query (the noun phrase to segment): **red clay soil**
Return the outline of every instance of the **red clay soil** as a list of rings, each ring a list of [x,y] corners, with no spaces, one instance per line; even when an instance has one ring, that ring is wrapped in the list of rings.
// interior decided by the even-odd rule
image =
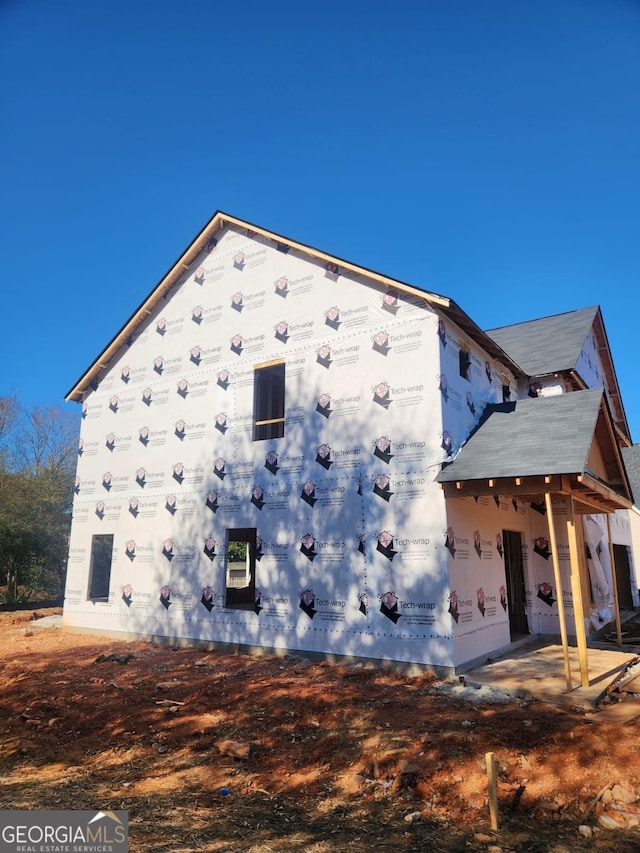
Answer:
[[[130,851],[211,851],[217,853],[369,853],[377,851],[436,851],[446,853],[488,850],[546,853],[598,851],[638,853],[640,846],[640,723],[592,723],[584,712],[559,709],[537,701],[500,703],[457,700],[439,688],[432,674],[410,677],[393,671],[307,661],[301,657],[259,657],[120,640],[39,627],[35,616],[50,615],[51,611],[0,614],[2,653],[0,695],[1,809],[128,809]],[[498,768],[499,832],[490,830],[485,753],[493,751]]]

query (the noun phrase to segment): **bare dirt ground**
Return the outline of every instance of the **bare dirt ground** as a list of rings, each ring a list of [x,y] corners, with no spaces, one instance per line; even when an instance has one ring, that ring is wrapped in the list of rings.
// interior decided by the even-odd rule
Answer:
[[[578,851],[637,853],[640,849],[640,722],[592,724],[582,712],[562,710],[536,701],[500,703],[458,700],[428,673],[418,678],[366,667],[315,663],[299,657],[260,657],[114,640],[39,627],[34,618],[54,611],[0,613],[2,652],[0,691],[0,809],[128,809],[130,851],[209,851],[217,853],[375,853],[379,851],[435,851],[449,853],[498,849],[520,853],[566,853]],[[500,831],[491,832],[484,755],[494,752],[499,772]],[[609,830],[601,825],[608,817],[620,826]]]

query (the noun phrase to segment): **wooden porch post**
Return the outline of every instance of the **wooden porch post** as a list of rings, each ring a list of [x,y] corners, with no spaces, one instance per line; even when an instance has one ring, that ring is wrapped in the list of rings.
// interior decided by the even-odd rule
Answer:
[[[610,558],[613,589],[617,642],[618,646],[622,646],[622,638],[621,623],[617,585],[617,579],[613,548],[610,518],[610,514],[607,514],[607,530],[609,554]]]
[[[570,664],[565,612],[562,590],[562,585],[556,537],[551,494],[547,492],[545,495],[549,532],[549,538],[551,546],[554,576],[558,603],[558,612],[563,653],[565,677],[567,686],[567,691],[571,691],[573,687]]]
[[[567,509],[567,529],[570,557],[571,575],[571,585],[576,633],[580,667],[581,681],[581,686],[587,688],[590,684],[588,670],[588,660],[581,577],[581,565],[584,560],[583,538],[578,532],[576,528],[574,504],[574,498],[570,497]]]

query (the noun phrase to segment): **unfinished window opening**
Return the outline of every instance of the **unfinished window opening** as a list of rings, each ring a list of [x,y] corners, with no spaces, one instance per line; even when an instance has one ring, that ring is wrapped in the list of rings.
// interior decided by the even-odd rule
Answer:
[[[88,594],[88,598],[93,601],[108,600],[113,551],[113,544],[114,538],[113,534],[104,534],[102,535],[94,535],[92,539]]]
[[[461,340],[459,342],[459,366],[460,376],[469,382],[469,373],[471,362],[470,347],[465,341]]]
[[[505,374],[501,374],[502,392],[502,402],[509,402],[511,398],[511,389],[509,377]]]
[[[254,441],[259,441],[283,437],[285,422],[284,414],[285,398],[285,361],[279,361],[256,366],[254,372]]]
[[[249,609],[253,608],[255,604],[255,566],[256,540],[257,532],[256,528],[241,528],[227,530],[227,559],[225,607],[231,607]]]

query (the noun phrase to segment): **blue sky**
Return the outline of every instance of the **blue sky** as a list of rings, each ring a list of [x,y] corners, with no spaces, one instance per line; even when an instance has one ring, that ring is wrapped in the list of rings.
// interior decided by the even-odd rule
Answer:
[[[596,304],[601,305],[633,438],[640,442],[640,399],[636,392],[640,193],[640,4],[634,0],[456,0],[449,2],[258,2],[226,3],[201,0],[4,0],[0,5],[0,160],[3,165],[0,224],[3,265],[0,396],[15,392],[25,405],[58,403],[217,208],[454,300],[484,329]]]

